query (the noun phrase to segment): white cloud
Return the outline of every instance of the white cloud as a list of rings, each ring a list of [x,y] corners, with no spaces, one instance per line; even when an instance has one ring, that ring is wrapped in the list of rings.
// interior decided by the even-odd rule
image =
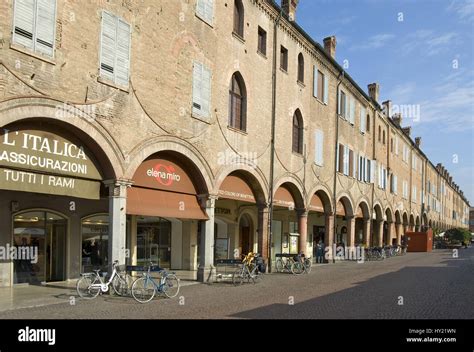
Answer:
[[[395,35],[386,33],[382,34],[378,34],[371,37],[366,41],[359,44],[354,45],[350,47],[350,50],[355,50],[376,49],[381,48],[385,46],[391,42],[395,37]]]
[[[408,55],[413,54],[414,51],[426,53],[427,56],[432,56],[448,50],[454,45],[460,44],[460,39],[458,33],[452,32],[441,34],[437,34],[430,30],[419,30],[412,33],[408,34],[401,48],[404,55]]]
[[[448,11],[455,12],[459,17],[462,20],[470,22],[474,21],[474,0],[454,0],[448,7]]]

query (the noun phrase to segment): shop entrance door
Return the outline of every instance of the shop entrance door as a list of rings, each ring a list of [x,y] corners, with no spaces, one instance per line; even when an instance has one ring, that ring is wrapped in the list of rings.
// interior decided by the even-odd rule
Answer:
[[[19,214],[14,217],[14,228],[13,241],[17,251],[17,259],[14,260],[14,284],[20,284],[24,283],[33,284],[40,284],[48,282],[64,281],[66,278],[66,252],[67,220],[61,216],[53,213],[40,211]]]
[[[163,268],[170,268],[171,262],[171,223],[164,219],[143,217],[138,220],[137,225],[137,265],[147,265],[151,262]]]

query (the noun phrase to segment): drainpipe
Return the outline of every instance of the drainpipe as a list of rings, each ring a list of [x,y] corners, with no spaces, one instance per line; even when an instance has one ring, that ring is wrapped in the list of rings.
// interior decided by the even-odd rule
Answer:
[[[336,152],[335,159],[334,175],[333,194],[334,213],[333,230],[333,244],[337,244],[337,189],[338,167],[338,158],[339,132],[339,112],[340,108],[339,104],[340,98],[340,91],[339,89],[345,76],[345,71],[342,71],[338,78],[337,93],[336,106],[337,104],[336,115],[336,123],[335,142],[336,140],[335,147],[335,154]],[[335,253],[333,253],[333,262],[335,263]]]
[[[273,49],[273,57],[272,80],[272,112],[271,135],[271,145],[270,168],[270,175],[269,184],[270,182],[269,199],[268,203],[269,205],[268,236],[268,266],[269,272],[272,272],[272,252],[273,230],[274,202],[274,186],[275,152],[276,122],[276,99],[277,77],[277,49],[278,29],[283,13],[283,9],[282,7],[280,13],[274,24]]]

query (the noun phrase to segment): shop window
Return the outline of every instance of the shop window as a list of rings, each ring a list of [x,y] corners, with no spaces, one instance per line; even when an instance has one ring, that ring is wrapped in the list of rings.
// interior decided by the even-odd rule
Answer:
[[[109,223],[109,216],[105,214],[101,214],[88,217],[82,220],[81,225],[82,245],[81,258],[82,256],[81,268],[81,272],[90,272],[95,269],[100,268],[107,269],[108,263],[108,245]]]

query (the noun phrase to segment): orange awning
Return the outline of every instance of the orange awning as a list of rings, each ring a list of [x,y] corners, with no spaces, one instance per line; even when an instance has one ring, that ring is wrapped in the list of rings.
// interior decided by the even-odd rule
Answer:
[[[154,216],[168,218],[204,220],[208,220],[208,216],[200,206],[196,196],[194,195],[184,194],[134,187],[127,191],[127,214],[131,215]]]

